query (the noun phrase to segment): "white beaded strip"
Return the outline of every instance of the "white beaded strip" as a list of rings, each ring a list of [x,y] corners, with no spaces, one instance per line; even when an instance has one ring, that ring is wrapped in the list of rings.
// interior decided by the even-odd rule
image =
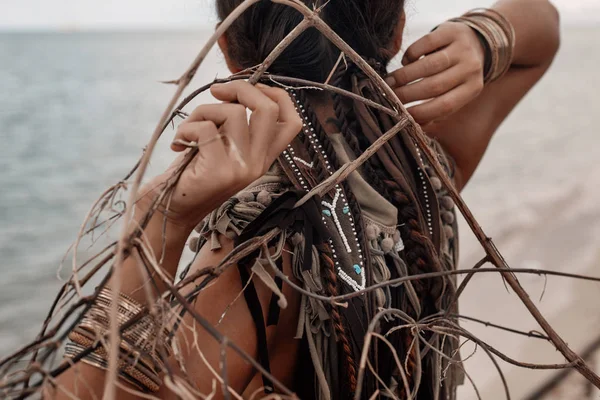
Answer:
[[[395,245],[394,248],[396,252],[400,252],[404,250],[405,246],[402,237],[400,237],[398,241]]]
[[[294,150],[292,146],[290,145],[289,144],[287,150],[284,150],[282,154],[297,176],[299,180],[300,183],[304,189],[308,191],[309,189],[307,184],[299,170],[296,164],[292,162],[292,157],[294,157]]]
[[[340,278],[356,291],[365,290],[366,278],[363,262],[362,251],[351,214],[349,212],[348,216],[351,226],[352,232],[358,248],[359,264],[354,265],[355,272],[361,277],[361,285],[345,272],[341,268],[335,252],[335,248],[331,239],[329,240],[332,253]],[[327,156],[323,150],[323,146],[318,139],[317,135],[313,126],[305,114],[303,105],[299,103],[293,90],[289,90],[296,104],[296,110],[303,120],[303,129],[304,133],[309,140],[313,148],[320,153],[324,160],[326,169],[331,176],[333,172]],[[353,251],[343,230],[336,210],[338,201],[341,196],[344,209],[349,206],[339,185],[336,185],[336,194],[331,204],[324,201],[321,204],[330,210],[334,222],[346,249],[349,254]],[[286,159],[292,166],[297,174],[300,175],[297,166],[294,162],[299,162],[311,168],[314,166],[314,162],[308,163],[299,157],[295,156],[293,148],[290,146],[287,147],[292,156]],[[304,188],[307,189],[302,178],[300,178]],[[326,224],[326,218],[322,215],[322,220]],[[360,273],[356,271],[360,268]]]
[[[343,280],[356,291],[366,290],[365,289],[365,279],[364,268],[361,268],[361,283],[360,285],[352,278],[341,269],[341,267],[338,267],[338,273],[339,277]]]
[[[308,162],[304,160],[299,157],[294,156],[293,159],[293,160],[302,164],[308,167],[308,168],[312,168],[314,164],[314,162],[308,163]]]
[[[431,212],[431,208],[427,192],[427,185],[423,170],[421,167],[418,167],[419,177],[420,177],[423,188],[424,197],[425,201],[425,205],[427,216],[426,215],[428,227],[431,236],[433,236],[432,216]],[[422,163],[423,163],[423,159],[420,151],[418,147],[416,147],[417,153]]]
[[[323,146],[319,141],[311,122],[310,122],[305,114],[304,110],[304,106],[297,101],[296,95],[294,91],[290,91],[296,103],[296,111],[299,113],[303,120],[303,129],[305,134],[313,146],[314,149],[321,153],[325,161],[326,168],[331,174],[331,167],[329,162],[327,159],[327,155],[323,153]]]
[[[336,265],[339,277],[353,289],[356,291],[364,290],[366,286],[365,272],[362,260],[360,263],[360,274],[361,280],[361,284],[360,284],[350,276],[342,269],[338,260],[337,261],[337,256],[333,242],[330,238],[329,240],[330,246],[334,260],[335,265]]]
[[[332,217],[340,235],[348,253],[353,252],[348,242],[348,240],[344,233],[338,216],[336,211],[337,203],[339,199],[341,191],[340,189],[337,189],[332,203],[327,203],[329,202],[322,201],[322,205],[326,207],[331,211]]]

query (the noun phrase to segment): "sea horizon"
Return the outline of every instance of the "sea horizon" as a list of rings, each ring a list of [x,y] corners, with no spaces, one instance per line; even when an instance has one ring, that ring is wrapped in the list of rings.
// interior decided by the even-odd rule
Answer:
[[[2,256],[0,290],[0,359],[36,336],[51,301],[70,270],[70,258],[59,280],[56,272],[91,204],[107,187],[120,180],[139,157],[174,89],[158,82],[179,76],[207,39],[213,26],[207,24],[199,29],[106,31],[98,30],[74,31],[0,31],[0,141],[0,252]],[[600,144],[600,100],[595,89],[600,88],[600,28],[595,24],[563,25],[562,46],[551,69],[498,130],[481,164],[462,195],[477,219],[513,267],[546,269],[600,276],[600,167],[598,159]],[[543,312],[576,350],[583,348],[600,321],[596,306],[600,301],[600,285],[532,276],[519,278]],[[514,294],[508,294],[499,275],[476,276],[460,301],[462,314],[527,331],[537,328]],[[526,338],[506,335],[465,321],[465,328],[522,361],[561,362],[559,355],[549,347],[538,351]],[[466,362],[467,371],[482,390],[482,397],[495,399],[501,384],[481,350]],[[529,389],[549,376],[547,371],[522,370],[504,366],[514,398],[523,398]],[[218,76],[229,76],[219,51],[211,51],[190,87],[190,91]],[[482,250],[461,221],[461,268],[470,268],[482,255]],[[147,176],[161,172],[174,156],[168,147],[174,131],[167,130],[157,147]],[[409,24],[407,34],[413,40],[428,29],[429,24]],[[467,385],[461,389],[461,399],[476,398]],[[213,100],[204,95],[192,105]],[[114,240],[117,230],[108,236]]]

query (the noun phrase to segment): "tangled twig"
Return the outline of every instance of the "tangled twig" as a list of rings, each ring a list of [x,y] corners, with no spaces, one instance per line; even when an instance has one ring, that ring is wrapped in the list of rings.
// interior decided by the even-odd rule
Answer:
[[[141,183],[159,137],[176,118],[189,115],[182,109],[213,84],[246,78],[252,84],[262,81],[314,90],[326,91],[350,98],[392,117],[396,124],[353,161],[346,164],[305,195],[295,206],[300,206],[313,196],[321,195],[342,182],[374,154],[385,143],[401,131],[406,130],[435,172],[461,212],[487,255],[470,270],[448,271],[405,276],[369,286],[361,291],[335,296],[323,296],[300,287],[275,266],[272,272],[298,293],[327,304],[342,308],[352,298],[389,286],[396,286],[410,282],[466,274],[448,308],[438,314],[417,322],[400,310],[381,310],[371,321],[365,339],[357,376],[355,399],[361,398],[364,376],[368,367],[382,387],[368,396],[374,398],[381,394],[394,395],[376,373],[368,357],[373,338],[389,347],[401,378],[403,390],[409,398],[415,398],[420,382],[420,356],[415,361],[412,390],[409,380],[408,358],[403,361],[388,339],[378,331],[380,319],[393,316],[403,322],[393,329],[411,329],[414,339],[408,352],[432,351],[445,360],[449,366],[456,363],[430,343],[436,340],[453,340],[460,337],[474,343],[488,354],[503,381],[506,397],[510,399],[508,386],[496,358],[520,367],[536,369],[557,369],[574,368],[590,382],[600,389],[600,379],[577,354],[573,352],[542,315],[516,278],[518,274],[550,275],[599,282],[600,278],[535,269],[511,269],[492,241],[484,232],[459,194],[427,143],[423,132],[391,89],[371,67],[320,18],[320,9],[310,9],[300,0],[271,0],[297,10],[305,17],[270,54],[256,67],[228,78],[216,80],[196,90],[178,103],[179,99],[214,44],[236,19],[260,0],[245,0],[220,25],[183,74],[177,79],[167,82],[178,86],[162,114],[140,159],[124,179],[105,191],[93,205],[85,217],[73,246],[71,278],[59,291],[36,339],[0,362],[0,395],[15,398],[24,398],[39,392],[46,385],[54,386],[71,398],[77,397],[56,383],[56,378],[79,363],[81,359],[101,346],[109,347],[109,365],[104,391],[104,399],[115,400],[117,387],[128,390],[117,381],[118,336],[150,313],[164,325],[173,318],[182,323],[182,314],[188,314],[193,320],[194,343],[188,347],[199,352],[202,359],[208,365],[197,341],[196,325],[215,339],[221,347],[220,377],[212,365],[208,368],[214,376],[211,393],[202,394],[190,383],[183,360],[179,357],[177,362],[184,376],[178,376],[168,364],[164,385],[183,399],[212,398],[220,388],[225,398],[241,398],[230,386],[227,374],[226,350],[231,349],[256,370],[271,380],[281,395],[271,395],[267,398],[294,398],[294,393],[264,369],[262,365],[235,343],[220,332],[196,311],[193,304],[197,296],[229,268],[282,234],[278,228],[241,244],[223,258],[218,265],[198,271],[177,283],[162,267],[164,252],[158,260],[144,239],[144,229],[164,201],[168,203],[174,187],[187,165],[205,143],[180,143],[190,148],[186,157],[160,189],[160,194],[137,225],[132,224],[132,214]],[[297,37],[310,28],[315,28],[341,50],[338,63],[349,60],[361,69],[393,105],[388,107],[331,85],[329,76],[324,83],[267,74],[269,67]],[[98,294],[112,278],[111,287],[115,294],[119,292],[121,283],[120,272],[124,260],[130,256],[136,257],[141,274],[147,278],[143,287],[148,303],[138,314],[121,326],[117,323],[117,302],[112,302],[110,312],[110,331],[82,353],[71,359],[52,365],[51,360],[58,352],[69,334],[97,299]],[[498,273],[515,292],[545,333],[525,332],[453,313],[454,306],[473,276],[480,273]],[[457,318],[465,319],[508,332],[551,342],[565,357],[566,363],[545,365],[522,362],[512,359],[453,322]],[[78,259],[78,248],[81,240],[105,225],[109,228],[119,220],[124,224],[118,241],[111,243],[82,263]],[[104,267],[109,270],[91,294],[85,295],[91,283]],[[124,209],[120,211],[119,194],[126,187],[130,192]],[[27,360],[27,368],[17,369],[21,360]],[[171,307],[172,311],[162,314],[156,311]],[[432,335],[428,339],[419,332],[429,331]],[[105,221],[100,218],[107,213],[113,213]],[[495,268],[483,268],[488,261]]]

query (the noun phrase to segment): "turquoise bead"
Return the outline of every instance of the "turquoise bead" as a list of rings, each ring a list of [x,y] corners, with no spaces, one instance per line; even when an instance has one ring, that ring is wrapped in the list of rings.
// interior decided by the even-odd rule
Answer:
[[[349,214],[350,210],[349,206],[344,206],[343,211],[344,214]]]
[[[361,267],[357,264],[356,264],[353,266],[356,273],[356,274],[360,275],[362,271]]]
[[[326,209],[325,209],[321,212],[323,212],[323,214],[329,217],[331,217],[331,215],[332,215],[330,210]]]

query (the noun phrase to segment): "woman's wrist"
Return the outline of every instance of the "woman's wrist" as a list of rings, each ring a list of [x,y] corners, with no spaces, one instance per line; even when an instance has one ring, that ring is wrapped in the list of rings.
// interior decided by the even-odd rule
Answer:
[[[478,38],[485,50],[484,75],[484,83],[491,83],[501,78],[508,70],[511,66],[515,44],[515,33],[512,24],[502,14],[495,10],[491,9],[478,9],[469,12],[460,17],[451,19],[450,22],[455,22],[462,23],[470,27],[476,33]]]
[[[173,277],[176,273],[181,255],[193,228],[173,221],[157,208],[156,198],[152,193],[151,186],[147,185],[140,190],[140,195],[134,206],[134,216],[128,227],[131,233],[138,232],[136,236],[142,242],[136,244],[139,253],[146,253],[144,257],[151,257],[157,262],[161,260],[159,264],[166,276]],[[126,258],[124,268],[112,278],[121,280],[121,292],[130,296],[143,304],[146,300],[145,291],[139,290],[148,280],[147,274],[141,274],[137,265],[138,259],[133,256]],[[152,273],[152,277],[161,292],[166,289],[159,275]]]
[[[170,231],[175,232],[179,235],[189,235],[208,213],[203,207],[195,207],[193,212],[184,212],[170,199],[168,195],[160,198],[163,187],[159,176],[140,189],[140,196],[136,202],[136,207],[135,212],[136,218],[141,224],[146,217],[149,211],[153,211],[152,219],[159,219],[162,225],[168,228]]]
[[[480,44],[480,48],[482,56],[482,68],[484,80],[486,76],[489,72],[492,67],[492,51],[485,37],[481,33],[476,30],[471,28],[471,32],[476,36]]]
[[[161,232],[168,233],[167,239],[172,238],[185,238],[184,241],[191,233],[195,226],[192,224],[186,224],[172,216],[168,216],[161,206],[155,209],[151,217],[148,214],[152,206],[142,203],[136,203],[134,214],[134,222],[138,229],[144,223],[144,231],[146,235],[149,230],[154,230],[158,227]]]

